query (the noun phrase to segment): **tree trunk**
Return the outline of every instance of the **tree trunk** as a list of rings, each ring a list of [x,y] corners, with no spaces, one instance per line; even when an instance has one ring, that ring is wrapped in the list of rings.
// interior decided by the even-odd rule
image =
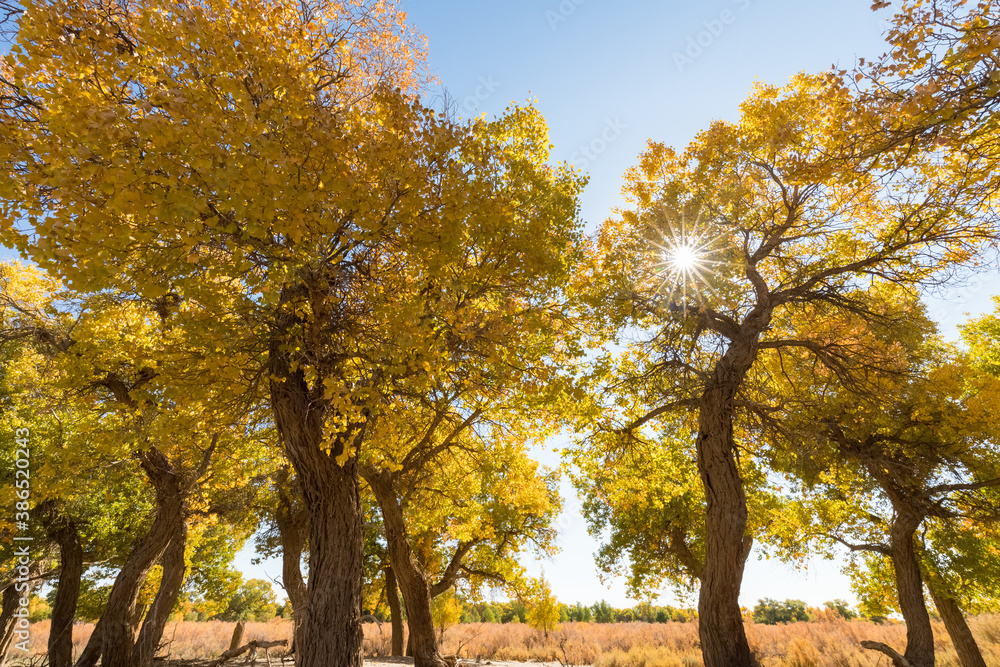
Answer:
[[[161,560],[162,574],[157,593],[147,613],[135,644],[134,655],[134,664],[138,667],[150,667],[160,644],[167,623],[178,598],[186,576],[185,552],[187,541],[187,525],[182,515],[178,524],[175,528],[175,535],[166,549]]]
[[[445,663],[439,652],[431,610],[432,599],[429,581],[413,556],[408,540],[403,512],[396,493],[392,475],[383,471],[370,471],[366,478],[371,487],[381,510],[390,563],[405,602],[415,667],[444,667]]]
[[[2,607],[0,607],[0,665],[5,664],[8,654],[13,643],[16,619],[14,615],[19,606],[19,600],[22,594],[16,590],[16,583],[11,583],[3,590],[2,599]]]
[[[53,527],[49,529],[49,536],[58,543],[60,551],[60,572],[54,604],[52,609],[48,642],[48,663],[50,667],[71,667],[73,663],[73,649],[72,632],[83,571],[83,552],[76,526],[71,522],[60,522],[58,528]]]
[[[904,657],[915,667],[933,667],[935,663],[933,632],[923,593],[923,581],[913,537],[923,517],[897,506],[896,515],[890,529],[890,551],[895,575],[899,606],[907,628],[907,642]]]
[[[757,663],[752,654],[745,633],[739,597],[746,560],[752,547],[752,539],[747,533],[748,513],[744,486],[736,463],[733,427],[735,397],[746,374],[756,358],[757,338],[769,320],[768,311],[755,311],[747,316],[746,334],[733,341],[714,369],[699,403],[699,431],[696,443],[699,471],[706,495],[706,528],[705,561],[699,597],[699,634],[705,667],[755,667]]]
[[[310,510],[310,540],[307,614],[303,626],[296,664],[302,667],[361,667],[363,632],[360,620],[362,599],[363,520],[356,460],[349,461],[342,467],[330,460],[324,475],[307,475],[304,487]]]
[[[390,610],[391,633],[391,657],[403,656],[403,622],[397,582],[393,571],[390,564],[384,571],[387,602]]]
[[[311,391],[300,370],[293,371],[284,341],[273,341],[270,352],[272,409],[288,457],[295,469],[309,515],[309,568],[307,590],[307,613],[296,648],[296,664],[300,667],[362,667],[363,632],[361,622],[363,559],[363,515],[356,451],[340,466],[335,459],[349,447],[358,447],[364,428],[358,424],[330,444],[324,437],[326,403],[321,392]]]
[[[134,547],[115,580],[104,612],[96,625],[91,638],[77,662],[77,667],[94,667],[100,657],[102,665],[121,667],[134,667],[135,626],[139,612],[137,605],[139,592],[150,570],[161,557],[173,538],[178,524],[183,522],[184,506],[178,479],[166,457],[153,448],[140,454],[140,462],[156,490],[156,510],[153,524],[148,534]]]
[[[306,615],[295,654],[298,667],[362,667],[363,630],[361,625],[364,515],[361,501],[358,462],[365,433],[367,415],[334,414],[326,393],[327,383],[339,381],[336,375],[322,376],[307,381],[303,365],[325,358],[327,341],[313,322],[303,321],[289,302],[312,288],[301,282],[298,286],[283,288],[276,320],[272,324],[268,355],[271,406],[286,454],[295,471],[308,514],[309,526],[309,551]],[[346,416],[349,423],[329,437],[326,432],[327,421]]]
[[[21,609],[20,600],[29,597],[36,586],[40,583],[42,570],[40,562],[36,560],[28,564],[27,582],[15,573],[14,578],[3,590],[2,599],[0,606],[0,665],[6,664],[11,647],[27,639],[26,633],[26,629],[17,627],[19,619],[15,614]]]
[[[275,517],[282,549],[282,579],[284,588],[292,607],[293,621],[293,630],[292,651],[294,652],[301,640],[301,635],[308,612],[308,597],[307,586],[301,570],[301,561],[308,532],[308,518],[303,510],[297,509],[291,497],[292,490],[288,488],[288,476],[286,470],[274,480],[278,488],[279,503],[275,513]]]
[[[941,580],[928,576],[928,585],[932,598],[955,648],[962,667],[986,667],[985,661],[967,623],[963,612]]]

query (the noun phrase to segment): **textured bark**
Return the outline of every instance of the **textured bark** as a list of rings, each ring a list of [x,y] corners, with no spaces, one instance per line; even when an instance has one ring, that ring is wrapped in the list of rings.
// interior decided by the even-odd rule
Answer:
[[[23,639],[23,636],[16,636],[17,629],[16,624],[18,619],[14,616],[20,607],[20,599],[29,597],[34,589],[42,580],[42,569],[39,561],[31,561],[28,566],[27,582],[16,578],[3,589],[2,600],[0,607],[0,665],[5,665],[12,646]]]
[[[699,634],[705,667],[755,667],[757,663],[750,650],[745,633],[739,597],[746,560],[752,547],[752,539],[747,533],[747,512],[745,489],[736,463],[733,427],[736,394],[747,372],[756,358],[757,340],[769,321],[769,311],[762,309],[749,314],[739,335],[731,344],[713,370],[699,404],[699,431],[696,444],[699,469],[706,496],[706,531],[705,560],[699,598]]]
[[[341,467],[331,460],[323,475],[308,476],[305,492],[311,510],[308,591],[308,609],[301,634],[301,642],[297,649],[297,665],[304,667],[361,667],[363,633],[360,620],[362,600],[363,519],[356,463],[352,461]]]
[[[179,481],[166,457],[153,448],[140,454],[140,462],[156,491],[156,509],[153,524],[148,534],[136,544],[115,580],[105,610],[95,628],[91,638],[77,662],[77,667],[93,667],[100,657],[102,665],[113,665],[117,667],[134,667],[135,626],[139,612],[137,604],[140,589],[150,570],[161,557],[175,535],[176,527],[184,521],[184,506]]]
[[[391,632],[391,657],[403,656],[403,636],[404,632],[402,614],[399,596],[398,585],[391,565],[384,569],[386,597],[390,612]]]
[[[308,612],[308,595],[307,586],[301,570],[301,561],[308,533],[308,517],[304,511],[297,508],[290,495],[291,491],[287,487],[288,477],[286,472],[277,479],[279,502],[275,517],[282,549],[282,579],[284,588],[292,607],[293,619],[293,632],[292,651],[298,645]]]
[[[381,510],[390,563],[406,605],[408,626],[415,667],[444,667],[445,663],[439,651],[431,610],[431,588],[427,576],[414,558],[407,536],[404,515],[396,493],[391,474],[383,471],[367,471],[366,479],[371,487]]]
[[[147,613],[134,648],[134,662],[137,667],[150,667],[161,642],[165,628],[179,595],[186,576],[185,551],[187,540],[187,526],[182,515],[178,524],[174,529],[175,535],[161,557],[162,573],[160,584],[155,597]]]
[[[48,643],[48,663],[50,667],[71,667],[73,646],[72,635],[73,625],[83,571],[83,552],[76,526],[71,522],[62,521],[48,527],[49,536],[59,545],[60,555],[60,573],[51,615]]]
[[[15,619],[14,614],[18,607],[19,599],[21,595],[15,590],[16,583],[11,583],[3,590],[2,599],[2,607],[0,607],[0,665],[5,664],[8,655],[13,642],[15,626]]]
[[[293,371],[285,345],[276,340],[270,349],[271,380],[271,404],[286,453],[296,472],[309,515],[309,570],[306,607],[308,611],[295,649],[296,665],[303,667],[362,667],[363,632],[361,622],[363,559],[363,512],[356,456],[352,456],[341,466],[335,460],[347,447],[360,441],[360,435],[349,429],[328,453],[324,450],[329,446],[323,438],[326,413],[325,400],[309,388],[300,371]],[[286,323],[278,329],[291,328],[291,324]]]
[[[242,645],[242,641],[245,630],[245,621],[241,619],[237,621],[232,634],[229,648],[227,653],[239,650]]]
[[[914,541],[914,535],[922,519],[920,515],[906,512],[903,508],[896,507],[896,516],[890,528],[890,553],[895,575],[899,606],[907,628],[907,642],[904,657],[915,667],[933,667],[935,663],[933,632],[923,593],[923,579]]]
[[[932,577],[928,577],[928,585],[932,598],[955,648],[962,667],[986,667],[986,663],[975,639],[966,621],[963,611],[942,582]]]

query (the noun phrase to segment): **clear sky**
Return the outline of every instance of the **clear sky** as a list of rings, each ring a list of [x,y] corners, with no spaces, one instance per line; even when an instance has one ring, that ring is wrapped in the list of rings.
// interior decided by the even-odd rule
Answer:
[[[857,58],[881,54],[886,14],[870,11],[871,0],[812,1],[792,0],[711,0],[707,1],[601,0],[401,0],[410,21],[428,38],[430,66],[464,116],[501,113],[509,103],[534,99],[548,121],[556,160],[571,161],[591,175],[583,200],[583,215],[591,231],[619,204],[622,177],[650,138],[681,148],[714,119],[733,119],[755,80],[781,85],[799,71],[817,72],[835,64],[849,69]],[[574,493],[564,484],[566,511],[559,521],[561,553],[552,560],[528,563],[533,573],[544,571],[560,601],[592,603],[603,598],[617,606],[631,605],[621,580],[602,585],[591,557],[598,543],[588,535]],[[753,553],[745,575],[742,603],[751,607],[759,597],[798,598],[817,605],[835,597],[852,598],[847,581],[835,563],[815,562],[804,572],[758,558]],[[950,336],[967,312],[978,313],[991,308],[989,296],[999,292],[996,272],[933,300],[932,312]],[[247,550],[238,559],[248,577],[280,577],[280,564],[274,560],[253,566]],[[549,465],[559,463],[552,450],[563,443],[553,442],[538,450],[538,458]],[[668,593],[662,602],[676,603]],[[10,255],[0,247],[0,258]]]

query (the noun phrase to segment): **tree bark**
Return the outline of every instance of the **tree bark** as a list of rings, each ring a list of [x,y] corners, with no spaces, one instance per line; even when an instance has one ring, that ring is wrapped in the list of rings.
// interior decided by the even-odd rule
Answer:
[[[49,535],[60,547],[60,573],[51,615],[50,627],[47,650],[48,664],[52,667],[71,667],[73,663],[73,645],[72,636],[73,626],[83,571],[83,552],[76,526],[70,521],[60,521],[58,525],[49,527]]]
[[[733,430],[736,394],[746,374],[756,358],[757,340],[769,320],[769,310],[757,310],[748,315],[740,336],[733,340],[723,357],[717,362],[699,403],[699,431],[696,443],[699,470],[706,496],[706,529],[705,560],[699,598],[699,634],[705,667],[755,667],[757,663],[750,650],[744,627],[739,597],[746,560],[752,547],[752,539],[747,533],[748,513],[744,486],[736,463]]]
[[[162,572],[161,580],[154,600],[147,613],[134,648],[134,662],[137,667],[150,667],[161,642],[165,628],[179,595],[186,576],[185,552],[187,541],[187,525],[182,514],[175,530],[175,535],[166,549],[161,560]]]
[[[2,599],[0,606],[0,666],[5,664],[12,646],[25,639],[24,635],[16,636],[16,632],[24,632],[17,628],[18,617],[14,615],[21,609],[20,600],[29,597],[34,589],[42,580],[41,573],[42,569],[39,561],[35,560],[28,564],[27,582],[17,575],[3,590]],[[16,637],[19,642],[14,642]]]
[[[19,606],[19,600],[22,594],[16,591],[16,583],[11,583],[3,590],[2,599],[2,606],[0,606],[0,665],[4,665],[13,642],[16,621],[14,614]]]
[[[361,667],[363,632],[360,620],[362,599],[363,520],[356,460],[349,461],[342,467],[331,460],[322,475],[306,475],[305,494],[311,510],[307,615],[301,633],[301,643],[297,648],[297,664],[301,667]]]
[[[976,641],[966,621],[964,613],[954,598],[946,588],[945,583],[929,575],[928,580],[928,587],[935,605],[942,619],[954,646],[962,667],[987,667]]]
[[[341,465],[336,460],[347,448],[360,443],[363,426],[341,435],[332,445],[325,440],[326,403],[321,392],[311,391],[300,370],[293,370],[284,341],[274,340],[270,349],[271,385],[271,404],[287,455],[295,469],[309,515],[309,572],[307,588],[307,612],[295,653],[298,667],[362,667],[363,632],[361,622],[363,559],[363,514],[356,452]]]
[[[329,337],[324,327],[335,325],[318,321],[333,315],[327,310],[331,275],[303,271],[297,284],[284,286],[272,326],[268,354],[271,406],[285,452],[296,473],[309,519],[307,613],[295,653],[298,667],[362,667],[363,630],[361,625],[363,565],[364,513],[361,501],[358,462],[370,414],[362,407],[343,414],[335,411],[326,392],[330,382],[341,383],[339,352],[331,356]],[[303,298],[311,299],[313,315],[308,318],[301,317],[292,303]],[[327,423],[344,418],[346,422],[332,434],[326,434]],[[311,367],[320,374],[307,380],[304,367]]]
[[[899,606],[907,628],[907,642],[904,657],[915,667],[933,667],[935,663],[933,632],[923,593],[923,579],[914,541],[914,535],[923,517],[897,506],[896,515],[890,528],[890,553],[895,575]]]
[[[75,667],[94,667],[100,657],[102,665],[113,665],[117,667],[134,667],[135,625],[138,614],[137,603],[140,589],[153,565],[161,558],[174,536],[177,524],[183,523],[184,507],[179,481],[166,457],[154,448],[140,453],[140,463],[156,490],[156,508],[154,522],[148,534],[134,547],[115,580],[104,612],[96,625],[92,636],[77,662]]]
[[[398,498],[391,473],[381,471],[367,470],[366,476],[381,510],[390,563],[406,605],[408,626],[411,640],[415,667],[444,667],[445,663],[439,651],[431,610],[431,588],[427,577],[414,558],[408,539],[403,511]]]
[[[292,607],[293,621],[293,630],[292,651],[294,652],[301,640],[301,635],[308,612],[308,595],[307,586],[301,570],[301,561],[308,533],[308,519],[304,511],[297,509],[291,497],[291,490],[287,488],[288,476],[286,471],[275,480],[278,488],[279,503],[275,513],[275,517],[282,549],[282,579],[284,588]]]
[[[403,655],[403,622],[397,582],[393,571],[391,565],[385,568],[384,573],[385,579],[386,597],[390,612],[391,632],[391,656],[395,657]]]

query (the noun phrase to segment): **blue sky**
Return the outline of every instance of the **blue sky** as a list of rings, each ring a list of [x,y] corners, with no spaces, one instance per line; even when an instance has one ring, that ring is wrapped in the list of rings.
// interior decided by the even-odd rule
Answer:
[[[622,177],[650,138],[681,148],[714,119],[733,119],[755,80],[780,85],[797,72],[822,70],[835,64],[849,69],[858,57],[872,57],[885,50],[881,36],[887,14],[870,11],[871,0],[808,2],[785,0],[712,0],[708,2],[633,0],[401,0],[410,22],[428,38],[430,67],[465,115],[500,113],[510,103],[534,99],[550,124],[554,160],[571,161],[591,176],[582,200],[582,213],[591,231],[619,204]],[[527,563],[532,572],[546,574],[556,595],[563,601],[591,603],[603,598],[617,606],[631,605],[621,580],[611,580],[609,589],[600,580],[591,557],[598,544],[588,535],[573,492],[564,484],[567,510],[559,522],[561,554],[550,560]],[[744,582],[742,603],[752,606],[759,597],[800,598],[814,605],[835,597],[851,598],[849,587],[837,564],[820,561],[801,571],[771,561],[759,561],[751,554]],[[991,309],[989,297],[999,292],[995,273],[932,299],[931,310],[950,337],[966,315]],[[248,577],[280,577],[280,562],[250,565],[251,552],[244,551],[238,561]],[[539,459],[552,466],[559,462],[552,450],[563,443],[553,441],[537,451]],[[663,603],[676,603],[670,594],[663,595]],[[0,259],[12,256],[0,248]]]

